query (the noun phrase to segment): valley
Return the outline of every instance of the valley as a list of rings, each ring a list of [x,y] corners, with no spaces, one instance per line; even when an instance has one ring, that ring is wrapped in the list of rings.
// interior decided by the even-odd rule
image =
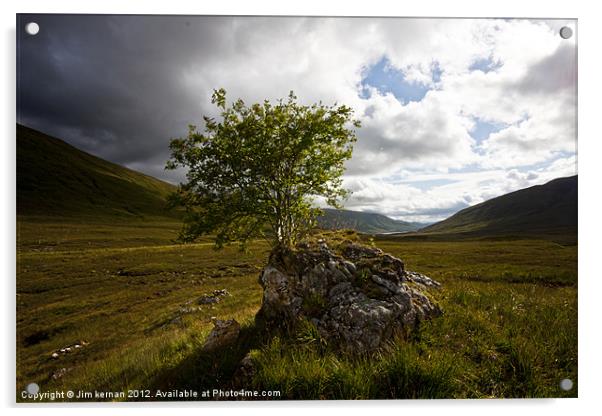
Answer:
[[[570,192],[563,192],[558,205],[547,204],[538,211],[526,207],[529,196],[519,198],[521,209],[499,209],[489,202],[429,227],[425,231],[400,234],[378,234],[391,227],[412,226],[374,213],[330,212],[330,228],[356,228],[339,230],[314,229],[311,239],[354,239],[367,245],[373,245],[403,260],[408,268],[427,275],[443,284],[431,294],[444,315],[422,323],[409,339],[395,339],[382,351],[360,356],[342,355],[323,343],[310,326],[293,333],[270,330],[254,319],[263,299],[258,277],[272,249],[266,240],[253,240],[244,253],[235,245],[215,250],[211,235],[185,245],[177,241],[182,213],[165,209],[172,185],[105,161],[31,129],[17,127],[17,274],[16,278],[17,332],[17,401],[26,385],[34,380],[42,389],[123,391],[151,389],[225,389],[241,387],[236,374],[243,356],[252,358],[255,373],[242,387],[280,392],[279,399],[577,397],[578,385],[569,391],[559,390],[560,379],[577,380],[577,264],[576,223],[571,216],[576,206],[576,179],[568,178]],[[242,327],[236,344],[210,353],[201,348],[216,319],[236,319]],[[493,221],[507,213],[526,213],[523,217],[537,227],[515,227],[516,218]],[[225,293],[218,301],[206,302],[215,293]],[[562,216],[551,213],[549,206],[562,208]],[[102,399],[123,400],[119,395]],[[470,219],[481,218],[471,226]]]

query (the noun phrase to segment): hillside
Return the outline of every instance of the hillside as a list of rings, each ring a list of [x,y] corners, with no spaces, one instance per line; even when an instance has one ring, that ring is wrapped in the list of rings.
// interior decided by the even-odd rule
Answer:
[[[318,218],[318,223],[321,227],[329,229],[338,229],[349,228],[361,232],[374,234],[381,233],[402,232],[415,231],[425,225],[423,224],[395,220],[380,214],[355,211],[330,209],[326,208],[323,215]]]
[[[172,185],[154,178],[109,162],[79,150],[63,141],[24,126],[17,125],[17,215],[34,215],[72,217],[80,217],[141,218],[149,216],[172,216],[176,215],[165,210],[167,195],[175,189]]]
[[[500,196],[460,211],[447,219],[422,229],[420,233],[462,234],[471,236],[534,235],[567,234],[577,235],[577,176],[554,179],[546,184],[531,187]]]
[[[175,189],[173,185],[102,159],[82,151],[61,140],[24,126],[17,124],[17,213],[21,216],[83,217],[134,218],[176,216],[165,210],[167,196]],[[325,209],[325,214],[318,219],[320,226],[330,229],[348,228],[367,233],[381,233],[415,231],[423,225],[394,220],[379,214],[343,210]]]

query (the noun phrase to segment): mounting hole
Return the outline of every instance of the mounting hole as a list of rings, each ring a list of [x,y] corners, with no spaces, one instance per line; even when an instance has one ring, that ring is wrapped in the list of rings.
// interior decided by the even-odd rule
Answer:
[[[573,33],[573,31],[570,27],[566,26],[565,26],[561,28],[559,32],[560,36],[564,39],[568,39],[572,37]]]
[[[36,383],[31,383],[27,385],[26,389],[27,393],[28,393],[32,395],[37,395],[40,390],[40,388],[38,384]]]
[[[568,379],[562,379],[560,383],[560,388],[565,391],[569,391],[573,388],[573,384],[572,380]]]
[[[25,29],[26,33],[33,36],[34,35],[38,34],[40,28],[38,24],[34,22],[30,22],[26,24]]]

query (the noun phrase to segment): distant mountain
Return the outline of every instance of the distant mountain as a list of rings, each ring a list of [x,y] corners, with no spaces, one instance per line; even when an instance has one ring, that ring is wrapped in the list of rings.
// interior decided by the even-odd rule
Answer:
[[[408,222],[393,219],[381,214],[346,210],[330,209],[326,208],[323,215],[318,218],[318,223],[320,227],[328,229],[341,229],[346,228],[353,229],[360,232],[372,234],[386,233],[415,231],[425,226],[425,224]]]
[[[166,197],[175,189],[173,185],[107,161],[84,152],[58,139],[21,125],[17,125],[17,215],[118,217],[173,216],[177,214],[165,211]]]
[[[577,176],[554,179],[546,184],[531,187],[500,196],[460,211],[447,219],[424,228],[419,232],[426,234],[436,233],[453,234],[463,234],[468,236],[535,235],[566,234],[577,235],[577,219],[578,183]]]

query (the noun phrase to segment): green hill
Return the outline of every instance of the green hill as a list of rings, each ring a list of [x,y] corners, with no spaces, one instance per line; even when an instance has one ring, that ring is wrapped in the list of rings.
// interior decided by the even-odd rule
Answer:
[[[531,187],[500,196],[460,211],[447,219],[419,230],[421,234],[460,234],[468,236],[512,236],[577,235],[577,217],[578,183],[577,176],[554,179],[546,184]]]
[[[58,139],[21,125],[17,125],[17,215],[22,216],[87,217],[125,219],[152,217],[173,217],[178,214],[165,210],[167,196],[175,189],[173,185],[109,162],[84,152]]]
[[[416,231],[425,224],[407,222],[393,219],[381,214],[347,210],[327,209],[323,210],[324,214],[318,218],[318,223],[320,227],[330,229],[342,229],[346,228],[353,229],[360,232],[372,234]]]

